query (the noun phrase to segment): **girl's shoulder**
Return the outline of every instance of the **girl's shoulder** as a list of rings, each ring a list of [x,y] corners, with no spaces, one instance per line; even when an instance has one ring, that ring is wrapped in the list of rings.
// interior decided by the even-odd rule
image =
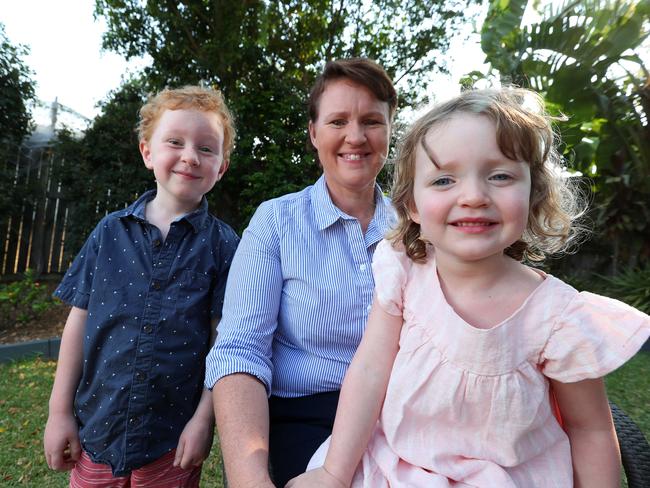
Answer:
[[[375,282],[375,294],[379,302],[387,312],[393,315],[401,315],[404,291],[408,283],[412,278],[414,273],[423,266],[416,263],[407,255],[403,245],[384,239],[378,244],[373,256],[372,269]]]
[[[546,289],[547,293],[558,298],[565,304],[558,318],[559,323],[588,322],[598,322],[602,320],[630,321],[641,323],[648,323],[650,317],[643,312],[619,300],[587,291],[579,291],[569,284],[549,274],[537,270],[550,284]]]
[[[389,264],[399,264],[403,267],[408,267],[410,259],[407,255],[402,243],[392,241],[392,240],[385,238],[378,243],[373,256],[373,268],[378,264],[384,265]]]
[[[585,291],[579,292],[569,285],[556,278],[548,276],[552,281],[548,291],[561,299],[555,303],[559,305],[550,336],[543,350],[544,373],[548,376],[563,382],[572,382],[584,379],[601,377],[620,366],[639,350],[650,335],[650,316],[620,301]]]
[[[372,261],[372,270],[376,281],[386,276],[394,280],[396,279],[403,284],[410,279],[414,275],[420,276],[423,273],[427,274],[435,271],[435,261],[433,248],[427,249],[427,258],[425,262],[416,262],[409,257],[404,246],[401,242],[395,242],[388,239],[384,239],[377,244]]]
[[[407,253],[403,243],[387,238],[385,238],[379,242],[374,253],[373,261],[381,261],[398,262],[402,263],[403,267],[408,268],[419,265],[428,265],[433,262],[435,253],[432,246],[428,246],[427,251],[427,260],[423,263],[417,263],[410,258]]]

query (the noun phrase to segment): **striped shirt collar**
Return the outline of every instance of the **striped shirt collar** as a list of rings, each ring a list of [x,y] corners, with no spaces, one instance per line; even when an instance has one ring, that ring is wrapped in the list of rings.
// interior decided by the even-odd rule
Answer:
[[[315,221],[319,230],[323,230],[330,226],[340,219],[355,219],[339,209],[333,202],[326,185],[325,175],[324,174],[316,181],[311,190],[311,198]],[[384,234],[377,229],[387,229],[392,221],[393,213],[388,198],[384,197],[381,189],[377,183],[375,183],[374,193],[375,205],[375,213],[366,233],[377,232],[377,240],[382,239]],[[367,237],[374,241],[375,236],[369,234]]]

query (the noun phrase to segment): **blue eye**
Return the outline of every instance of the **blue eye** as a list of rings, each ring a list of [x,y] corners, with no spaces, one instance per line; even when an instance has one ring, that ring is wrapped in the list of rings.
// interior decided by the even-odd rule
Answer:
[[[452,178],[450,177],[440,177],[433,181],[432,184],[434,186],[446,186],[450,185],[454,182]]]
[[[490,179],[498,181],[507,181],[512,179],[512,176],[509,175],[504,173],[497,173],[499,174],[492,175],[490,178]]]
[[[200,148],[201,153],[202,152],[206,152],[210,153],[214,151],[209,147],[205,146],[204,146]]]
[[[182,145],[181,141],[180,141],[176,139],[168,139],[168,141],[167,142],[172,145]]]

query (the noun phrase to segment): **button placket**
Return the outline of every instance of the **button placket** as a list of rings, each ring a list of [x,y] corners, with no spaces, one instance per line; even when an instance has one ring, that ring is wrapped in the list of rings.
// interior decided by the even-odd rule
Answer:
[[[154,349],[155,332],[161,320],[161,304],[167,272],[161,264],[165,263],[163,242],[157,228],[150,228],[149,233],[152,239],[150,243],[152,264],[149,289],[144,298],[142,324],[136,347],[136,353],[133,364],[133,372],[128,415],[128,424],[126,434],[129,441],[129,449],[135,452],[140,448],[142,423],[147,414],[145,410],[146,406],[143,402],[150,388],[152,360]]]

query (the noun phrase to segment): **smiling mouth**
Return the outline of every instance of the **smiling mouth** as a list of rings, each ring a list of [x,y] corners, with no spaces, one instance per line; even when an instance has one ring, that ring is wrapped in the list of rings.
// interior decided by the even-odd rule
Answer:
[[[358,161],[366,157],[369,153],[367,154],[340,154],[339,156],[348,161]]]
[[[182,177],[189,179],[199,179],[199,177],[189,173],[186,173],[178,171],[173,171],[173,173]]]
[[[476,222],[460,221],[458,222],[452,222],[451,225],[458,227],[486,227],[494,225],[496,225],[496,222],[490,222],[486,221]]]

